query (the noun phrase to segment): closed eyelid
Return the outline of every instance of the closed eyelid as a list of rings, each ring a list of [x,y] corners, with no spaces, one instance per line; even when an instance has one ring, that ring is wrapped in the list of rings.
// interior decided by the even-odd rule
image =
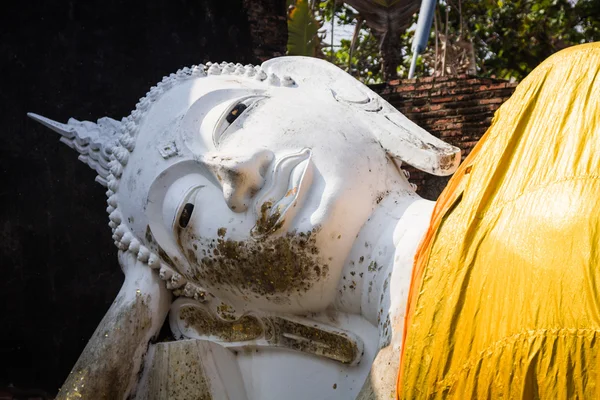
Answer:
[[[242,99],[254,96],[260,96],[266,92],[260,89],[242,88],[229,88],[227,89],[218,89],[206,93],[194,100],[183,117],[178,129],[178,134],[182,139],[184,146],[194,154],[198,154],[210,150],[215,145],[214,136],[215,128],[223,115],[223,112],[231,107]]]
[[[225,110],[219,118],[213,129],[213,143],[215,147],[218,147],[222,138],[230,126],[232,126],[235,121],[240,116],[250,111],[262,100],[269,96],[264,95],[251,95],[247,96],[241,97],[230,102]],[[239,113],[233,121],[229,121],[229,115],[236,110]],[[241,105],[245,106],[242,108],[239,106]]]
[[[195,185],[189,188],[178,204],[176,208],[175,214],[171,223],[171,230],[177,235],[181,228],[186,228],[189,223],[195,208],[195,199],[201,189],[205,187],[205,185]]]

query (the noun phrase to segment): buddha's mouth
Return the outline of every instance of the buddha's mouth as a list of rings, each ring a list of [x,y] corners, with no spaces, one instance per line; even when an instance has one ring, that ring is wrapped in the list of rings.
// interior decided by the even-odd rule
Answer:
[[[304,197],[310,186],[312,179],[312,165],[311,158],[312,154],[310,149],[306,148],[296,153],[290,154],[278,159],[273,169],[273,173],[269,176],[261,195],[256,198],[255,209],[257,221],[252,233],[256,235],[265,235],[273,233],[281,228],[286,221],[292,221]]]

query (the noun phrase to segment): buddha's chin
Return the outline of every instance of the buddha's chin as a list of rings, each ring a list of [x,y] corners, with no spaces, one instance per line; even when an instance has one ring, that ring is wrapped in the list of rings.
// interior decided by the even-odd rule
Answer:
[[[191,267],[187,274],[218,298],[241,304],[250,304],[254,309],[277,310],[281,311],[293,309],[300,310],[317,307],[317,302],[308,298],[322,292],[324,283],[330,281],[331,262],[326,254],[322,255],[318,244],[319,228],[303,231],[281,232],[275,234],[249,238],[245,240],[235,240],[224,237],[203,238],[189,237],[182,241],[183,251]]]

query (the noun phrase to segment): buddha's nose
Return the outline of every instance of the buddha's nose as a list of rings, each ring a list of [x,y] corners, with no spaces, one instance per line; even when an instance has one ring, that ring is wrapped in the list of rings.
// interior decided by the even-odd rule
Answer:
[[[262,149],[257,151],[240,154],[211,153],[203,155],[200,160],[204,164],[210,169],[222,186],[223,194],[228,207],[235,212],[245,212],[248,208],[252,199],[265,183],[265,177],[268,167],[274,158],[273,153],[268,150]]]

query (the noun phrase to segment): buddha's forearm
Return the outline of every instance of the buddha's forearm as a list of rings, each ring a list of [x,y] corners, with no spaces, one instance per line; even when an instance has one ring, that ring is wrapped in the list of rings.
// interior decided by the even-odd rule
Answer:
[[[135,258],[121,253],[119,261],[127,263],[125,281],[116,299],[102,320],[62,387],[57,399],[124,399],[135,390],[135,385],[149,341],[159,330],[167,313],[170,300],[170,295],[156,276],[148,267],[136,262]]]

